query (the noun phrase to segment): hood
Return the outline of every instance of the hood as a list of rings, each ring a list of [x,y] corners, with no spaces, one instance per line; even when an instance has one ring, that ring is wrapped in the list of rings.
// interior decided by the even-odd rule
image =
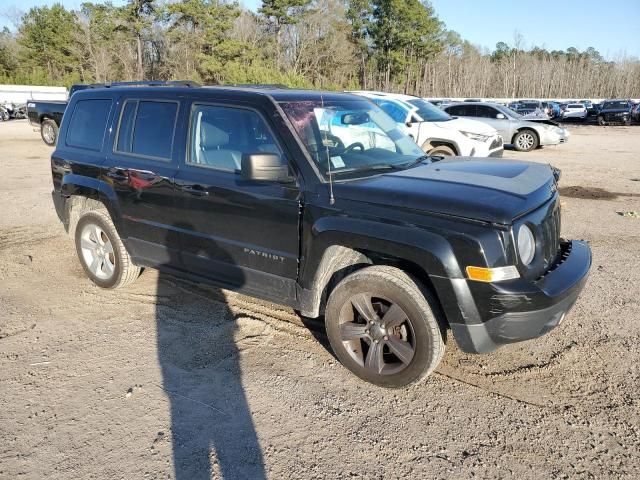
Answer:
[[[487,124],[482,122],[465,118],[458,118],[456,117],[451,120],[443,122],[433,122],[438,126],[450,130],[463,131],[490,136],[498,134],[494,128]]]
[[[335,197],[341,199],[461,217],[492,223],[508,224],[523,214],[543,204],[553,196],[556,190],[553,168],[546,164],[496,159],[478,159],[470,157],[456,157],[405,170],[352,181],[334,184]]]
[[[556,122],[548,118],[532,117],[526,117],[521,119],[520,120],[520,121],[525,122],[532,122],[538,125],[541,124],[557,127],[561,126]]]

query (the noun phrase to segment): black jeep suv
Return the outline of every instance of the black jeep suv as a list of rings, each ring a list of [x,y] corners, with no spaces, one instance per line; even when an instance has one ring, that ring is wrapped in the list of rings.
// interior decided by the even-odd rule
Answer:
[[[597,115],[597,120],[599,125],[606,125],[614,123],[621,123],[627,125],[631,124],[631,112],[633,104],[630,100],[606,100],[602,105]]]
[[[434,370],[442,357],[448,329],[464,352],[490,352],[499,346],[541,336],[561,323],[585,284],[591,262],[591,251],[585,243],[560,239],[560,205],[556,186],[558,171],[545,164],[485,159],[427,157],[380,109],[364,98],[338,93],[250,87],[112,86],[88,89],[74,94],[64,115],[57,147],[52,155],[53,197],[58,215],[74,239],[79,260],[90,279],[101,288],[121,287],[136,279],[142,267],[151,267],[293,307],[306,317],[324,317],[330,343],[341,362],[359,377],[382,386],[399,387],[418,381]]]

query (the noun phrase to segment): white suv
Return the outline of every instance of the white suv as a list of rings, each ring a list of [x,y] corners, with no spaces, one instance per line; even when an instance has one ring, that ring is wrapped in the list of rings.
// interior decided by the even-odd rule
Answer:
[[[503,140],[494,128],[477,121],[452,117],[422,98],[406,95],[364,91],[349,92],[370,99],[395,120],[398,125],[428,154],[449,156],[454,155],[484,157],[501,157],[503,153]]]

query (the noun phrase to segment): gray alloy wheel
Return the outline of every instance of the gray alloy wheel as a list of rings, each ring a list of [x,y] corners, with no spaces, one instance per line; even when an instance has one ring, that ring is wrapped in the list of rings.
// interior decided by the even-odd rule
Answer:
[[[84,225],[80,235],[80,248],[84,262],[95,277],[101,280],[110,280],[115,272],[116,260],[112,242],[104,230],[97,224],[88,222]]]
[[[373,374],[390,375],[404,370],[411,362],[415,353],[415,332],[411,321],[408,316],[400,306],[387,299],[380,297],[374,297],[369,293],[358,293],[349,298],[347,305],[341,310],[339,319],[341,339],[348,353],[356,363]]]
[[[414,279],[402,270],[388,266],[370,266],[359,270],[345,277],[330,294],[325,313],[325,325],[332,349],[342,364],[362,379],[380,386],[395,388],[402,387],[418,382],[427,376],[436,368],[444,352],[444,334],[431,306],[436,304],[431,294]]]
[[[97,285],[103,288],[118,288],[133,282],[140,274],[141,268],[133,264],[132,260],[120,238],[107,211],[101,209],[87,212],[80,218],[76,226],[75,235],[76,250],[81,264],[88,277]]]
[[[58,132],[58,127],[53,120],[47,119],[42,121],[41,128],[41,136],[46,145],[55,146],[57,140]]]
[[[533,150],[538,147],[538,138],[535,132],[527,129],[528,130],[522,130],[516,134],[513,141],[514,145],[517,150],[527,152]]]

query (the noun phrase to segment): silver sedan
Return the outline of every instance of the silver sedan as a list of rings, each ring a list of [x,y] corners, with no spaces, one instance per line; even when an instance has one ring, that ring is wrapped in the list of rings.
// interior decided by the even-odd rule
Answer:
[[[507,107],[498,104],[487,102],[465,102],[448,105],[443,109],[449,114],[456,117],[466,117],[483,122],[496,129],[503,138],[504,143],[513,145],[518,151],[531,151],[541,146],[554,145],[567,142],[569,137],[569,131],[549,119],[543,118],[538,119],[534,118],[528,119]]]

